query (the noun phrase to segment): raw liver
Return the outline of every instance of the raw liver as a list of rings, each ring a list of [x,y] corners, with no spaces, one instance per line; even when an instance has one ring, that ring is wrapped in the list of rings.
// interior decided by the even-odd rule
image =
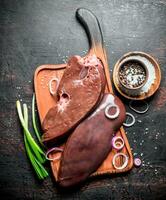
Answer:
[[[103,67],[99,59],[94,55],[92,55],[84,58],[82,58],[79,56],[73,56],[69,61],[63,76],[60,82],[55,100],[57,101],[55,107],[51,108],[48,112],[42,124],[42,127],[45,132],[42,137],[42,141],[46,144],[50,144],[50,143],[54,144],[60,139],[69,134],[69,131],[77,125],[87,114],[91,112],[103,96],[105,85],[105,77]]]
[[[75,185],[83,181],[100,166],[111,150],[112,144],[111,146],[111,141],[114,133],[120,128],[122,124],[125,119],[125,108],[120,99],[115,96],[111,94],[105,94],[100,104],[92,114],[81,123],[77,127],[68,140],[63,153],[60,165],[60,168],[58,176],[58,181],[61,186],[66,187]],[[116,105],[120,108],[120,112],[119,116],[115,119],[108,119],[105,115],[105,109],[108,104]]]

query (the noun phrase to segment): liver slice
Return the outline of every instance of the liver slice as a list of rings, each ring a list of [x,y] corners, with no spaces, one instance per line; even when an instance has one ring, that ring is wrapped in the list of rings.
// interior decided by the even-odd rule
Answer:
[[[65,147],[64,151],[62,155],[58,177],[58,181],[60,186],[66,187],[73,186],[83,181],[100,166],[110,151],[112,147],[111,143],[113,135],[121,126],[125,118],[125,110],[124,106],[120,100],[120,99],[115,96],[111,94],[105,94],[100,104],[92,114],[81,123],[77,127],[69,138]],[[105,115],[105,109],[109,104],[113,105],[115,104],[119,107],[120,111],[119,116],[114,119],[108,119]]]
[[[63,76],[60,82],[55,99],[57,101],[55,107],[51,108],[46,115],[45,119],[43,120],[42,127],[45,132],[42,137],[42,141],[46,144],[55,144],[60,139],[69,134],[69,131],[73,128],[84,118],[90,113],[101,99],[103,97],[105,85],[105,76],[104,72],[103,67],[99,59],[95,55],[91,55],[82,59],[80,56],[73,56],[69,61]]]

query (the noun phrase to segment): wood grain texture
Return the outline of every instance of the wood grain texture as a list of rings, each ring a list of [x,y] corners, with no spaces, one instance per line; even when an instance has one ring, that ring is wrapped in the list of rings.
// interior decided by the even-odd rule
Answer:
[[[59,1],[25,0],[20,1],[12,0],[0,0],[0,185],[1,199],[92,199],[165,199],[166,193],[166,139],[165,135],[166,131],[165,121],[166,105],[166,82],[164,78],[166,75],[166,0],[146,0],[142,1],[134,0],[102,0],[90,1],[86,0],[82,1],[70,0]],[[88,49],[88,43],[85,32],[75,19],[75,12],[78,7],[85,7],[90,9],[98,16],[103,32],[104,40],[107,52],[110,69],[112,71],[114,65],[119,58],[125,53],[132,51],[143,51],[149,53],[157,59],[161,67],[162,77],[160,89],[153,97],[149,99],[150,107],[149,111],[143,115],[138,115],[133,113],[136,117],[136,123],[133,127],[126,129],[129,142],[133,150],[134,155],[142,158],[144,166],[133,170],[129,173],[117,176],[105,176],[99,179],[90,180],[85,186],[77,190],[65,192],[59,191],[50,177],[41,184],[37,181],[24,151],[23,140],[19,122],[16,114],[15,103],[16,99],[21,99],[30,105],[33,91],[33,73],[38,65],[50,63],[63,63],[69,55],[79,55],[84,56]],[[127,111],[131,111],[128,107],[128,100],[122,99],[126,105]]]

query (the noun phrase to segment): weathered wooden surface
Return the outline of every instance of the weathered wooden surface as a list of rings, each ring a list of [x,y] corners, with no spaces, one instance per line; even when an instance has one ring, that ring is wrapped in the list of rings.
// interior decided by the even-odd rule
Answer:
[[[0,0],[0,185],[1,199],[158,199],[165,199],[166,193],[166,114],[166,80],[165,82],[166,71],[166,1],[141,0],[125,1],[119,0],[81,1],[69,0],[60,1],[47,0],[49,1],[35,0],[23,1],[10,0],[6,1]],[[136,124],[131,128],[126,129],[128,138],[134,154],[139,157],[144,161],[144,166],[137,169],[135,168],[129,173],[118,176],[106,176],[90,180],[81,188],[77,190],[65,192],[59,191],[51,178],[49,178],[42,183],[38,182],[28,161],[24,150],[22,134],[16,113],[15,102],[17,99],[21,99],[30,105],[33,91],[33,74],[37,66],[48,63],[61,63],[65,61],[68,56],[76,54],[84,56],[88,48],[88,42],[85,32],[75,18],[75,10],[79,7],[85,7],[91,9],[97,16],[100,22],[102,28],[111,71],[116,61],[125,53],[135,50],[145,51],[155,57],[160,64],[162,73],[162,81],[159,91],[149,100],[150,108],[146,114],[142,115],[133,114],[136,116]],[[129,103],[125,101],[126,106],[128,111],[127,103]]]

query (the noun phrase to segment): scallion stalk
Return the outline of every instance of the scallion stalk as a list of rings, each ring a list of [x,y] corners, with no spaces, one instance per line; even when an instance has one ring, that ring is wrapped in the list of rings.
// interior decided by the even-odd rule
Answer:
[[[31,134],[28,129],[28,109],[26,104],[23,104],[23,114],[22,113],[21,105],[19,101],[17,101],[16,104],[19,117],[20,121],[24,131],[24,141],[27,154],[34,169],[39,179],[43,179],[48,176],[48,173],[45,169],[42,164],[46,159],[45,158],[45,154],[41,148],[40,148],[31,135]],[[23,115],[24,114],[24,117]]]
[[[33,94],[32,103],[32,121],[34,130],[36,135],[39,142],[41,143],[41,137],[38,129],[36,123],[35,107],[35,94]]]
[[[21,124],[26,134],[26,135],[28,142],[29,144],[30,142],[33,151],[37,159],[42,163],[44,163],[46,159],[45,160],[45,155],[43,151],[35,141],[31,135],[31,134],[27,128],[26,127],[25,122],[23,117],[22,112],[20,101],[17,101],[16,104],[19,117]]]

